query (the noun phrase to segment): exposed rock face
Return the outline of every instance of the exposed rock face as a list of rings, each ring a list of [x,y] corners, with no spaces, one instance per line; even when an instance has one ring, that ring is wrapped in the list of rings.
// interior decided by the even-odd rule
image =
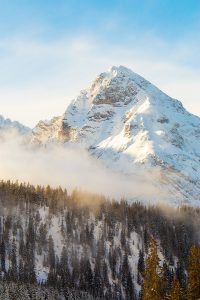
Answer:
[[[33,131],[32,140],[33,143],[45,144],[51,142],[58,142],[65,143],[69,142],[77,143],[89,150],[91,154],[103,160],[108,167],[130,175],[137,165],[148,169],[160,167],[163,171],[163,176],[162,180],[168,184],[171,191],[174,192],[178,190],[185,203],[190,197],[200,200],[200,119],[186,111],[178,100],[173,99],[161,91],[145,79],[126,68],[121,67],[113,67],[107,72],[100,74],[94,81],[89,88],[81,92],[80,95],[71,102],[63,116],[55,118],[50,121],[40,122]]]

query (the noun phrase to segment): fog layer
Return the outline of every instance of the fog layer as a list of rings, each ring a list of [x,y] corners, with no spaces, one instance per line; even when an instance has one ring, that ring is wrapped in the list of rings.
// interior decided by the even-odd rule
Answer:
[[[0,138],[0,179],[7,180],[5,179],[18,180],[21,182],[29,182],[32,184],[46,185],[48,184],[54,187],[59,185],[68,189],[81,188],[93,192],[102,194],[109,197],[118,199],[123,198],[135,200],[146,200],[150,203],[155,201],[167,199],[167,195],[156,184],[159,177],[159,172],[149,173],[140,170],[135,170],[135,175],[128,176],[110,171],[98,160],[92,157],[85,151],[81,149],[73,147],[53,146],[38,148],[28,146],[23,142],[21,137],[12,131],[12,132],[1,133]]]

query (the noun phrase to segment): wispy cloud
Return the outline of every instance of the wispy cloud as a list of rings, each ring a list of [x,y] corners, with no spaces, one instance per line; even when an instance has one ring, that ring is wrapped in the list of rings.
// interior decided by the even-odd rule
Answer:
[[[122,174],[114,172],[108,169],[98,160],[91,156],[84,150],[77,147],[64,147],[56,145],[48,146],[44,148],[33,148],[30,146],[25,146],[21,137],[15,131],[9,131],[4,134],[0,133],[1,146],[0,151],[1,162],[0,167],[0,178],[23,182],[29,182],[36,185],[45,185],[49,184],[54,187],[61,186],[70,190],[77,188],[101,194],[111,198],[119,199],[123,198],[149,201],[149,203],[167,201],[169,195],[165,188],[155,184],[159,180],[160,176],[159,171],[153,171],[149,174],[147,171],[141,170],[137,167],[135,171],[135,175],[126,176]]]
[[[190,47],[190,43],[186,44],[185,41],[172,45],[150,33],[145,35],[138,40],[139,36],[138,33],[132,38],[121,44],[114,42],[111,43],[101,38],[88,33],[83,33],[78,35],[46,41],[39,40],[41,39],[12,37],[0,41],[0,93],[1,113],[12,118],[21,120],[28,125],[33,126],[39,119],[48,118],[63,113],[72,97],[76,95],[79,91],[89,84],[98,73],[106,70],[112,65],[124,65],[132,69],[136,72],[144,76],[170,95],[182,100],[186,107],[196,114],[200,114],[200,105],[197,100],[200,72],[195,63],[195,57],[192,61],[192,55],[197,52],[198,45]]]

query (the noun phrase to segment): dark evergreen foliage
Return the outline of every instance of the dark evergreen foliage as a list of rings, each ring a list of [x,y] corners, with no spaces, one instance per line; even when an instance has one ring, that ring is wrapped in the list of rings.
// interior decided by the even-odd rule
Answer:
[[[69,299],[66,295],[72,291],[85,293],[89,298],[76,298],[80,299],[137,299],[144,297],[144,288],[141,295],[137,287],[143,286],[147,289],[156,282],[156,286],[160,288],[158,300],[164,297],[169,298],[171,293],[175,296],[181,289],[181,295],[191,294],[194,286],[198,292],[200,279],[194,285],[190,279],[188,288],[187,270],[190,265],[190,273],[189,278],[196,278],[198,273],[192,272],[192,263],[195,259],[188,261],[191,246],[199,242],[200,209],[181,207],[166,214],[159,207],[153,206],[146,207],[139,203],[128,204],[124,199],[120,202],[110,201],[102,196],[76,190],[69,194],[61,188],[52,189],[50,186],[44,187],[0,181],[0,260],[1,282],[0,290],[4,293],[5,299],[13,299],[11,288],[15,286],[24,291],[20,299],[50,299],[47,295],[51,289],[57,295],[53,299]],[[162,252],[165,262],[160,265],[159,278],[157,276],[158,265],[153,265],[155,282],[151,283],[144,283],[148,277],[145,268],[145,261],[148,255],[150,241],[157,240],[159,248]],[[38,274],[38,263],[46,271],[47,277],[43,279]],[[34,296],[34,288],[36,293],[42,293],[45,297],[38,298]],[[154,247],[154,262],[159,264],[156,254],[156,247]],[[56,242],[57,233],[59,236],[60,250]],[[150,260],[148,266],[152,265]]]

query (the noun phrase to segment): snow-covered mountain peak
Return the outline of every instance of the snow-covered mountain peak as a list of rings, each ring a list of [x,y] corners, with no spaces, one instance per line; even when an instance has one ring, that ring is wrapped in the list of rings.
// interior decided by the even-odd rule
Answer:
[[[82,91],[70,104],[63,115],[55,118],[50,121],[40,122],[33,131],[32,140],[33,143],[45,144],[50,142],[73,143],[78,144],[88,150],[91,154],[100,159],[110,168],[128,174],[134,173],[137,167],[143,167],[149,170],[160,168],[164,171],[162,181],[169,182],[169,189],[174,190],[178,189],[182,197],[186,199],[191,196],[199,199],[200,191],[200,119],[186,111],[182,105],[181,102],[168,96],[155,86],[139,75],[124,67],[111,67],[107,72],[99,74],[88,88]]]
[[[9,118],[5,119],[1,114],[0,117],[0,131],[12,130],[16,130],[18,133],[22,134],[26,134],[31,131],[30,128],[27,127],[16,121],[11,121]]]
[[[141,76],[136,73],[135,73],[130,69],[124,66],[120,66],[122,65],[118,66],[113,66],[109,68],[107,72],[106,72],[102,74],[106,74],[106,76],[112,78],[117,77],[126,78],[124,77],[129,77],[131,79],[136,81],[136,82],[142,79],[145,80]]]
[[[158,135],[161,137],[166,136],[166,128],[169,132],[174,127],[174,133],[180,125],[179,122],[185,123],[185,117],[191,119],[191,115],[185,110],[180,102],[168,96],[144,78],[125,67],[121,66],[117,67],[113,66],[106,72],[99,74],[88,88],[82,91],[71,103],[67,108],[63,116],[54,118],[50,121],[41,121],[33,131],[33,142],[42,143],[57,141],[65,142],[68,141],[75,141],[85,145],[86,148],[98,148],[112,139],[116,142],[116,137],[122,136],[123,138],[132,140],[123,141],[123,146],[120,145],[119,149],[124,149],[128,148],[124,144],[130,144],[133,140],[137,138],[139,133],[147,140],[151,140],[151,149],[155,149],[156,142],[152,140],[152,136]],[[200,120],[192,115],[192,123]],[[141,139],[142,145],[144,149],[144,143]],[[117,141],[116,145],[122,144]]]
[[[79,97],[72,101],[77,103],[77,100],[81,101],[82,95],[84,99],[88,98],[90,103],[96,105],[107,104],[115,106],[127,106],[131,101],[133,105],[140,101],[140,103],[148,99],[149,102],[154,105],[168,106],[170,105],[180,110],[184,110],[183,109],[181,102],[170,97],[163,92],[154,85],[144,78],[131,70],[123,66],[118,67],[114,66],[109,69],[109,70],[98,75],[89,87],[88,89],[82,91]]]
[[[108,74],[106,75],[112,77],[118,77],[116,76],[123,77],[127,77],[132,78],[132,79],[137,81],[140,80],[144,80],[144,78],[139,75],[138,74],[134,72],[130,69],[124,66],[120,65],[120,66],[116,67],[118,66],[113,66],[109,68],[107,72],[104,74]]]
[[[93,104],[108,104],[117,106],[122,105],[127,105],[130,101],[134,99],[140,89],[144,89],[150,83],[140,76],[128,69],[122,66],[118,67],[113,66],[106,72],[100,74],[93,82],[87,91],[88,96]]]

